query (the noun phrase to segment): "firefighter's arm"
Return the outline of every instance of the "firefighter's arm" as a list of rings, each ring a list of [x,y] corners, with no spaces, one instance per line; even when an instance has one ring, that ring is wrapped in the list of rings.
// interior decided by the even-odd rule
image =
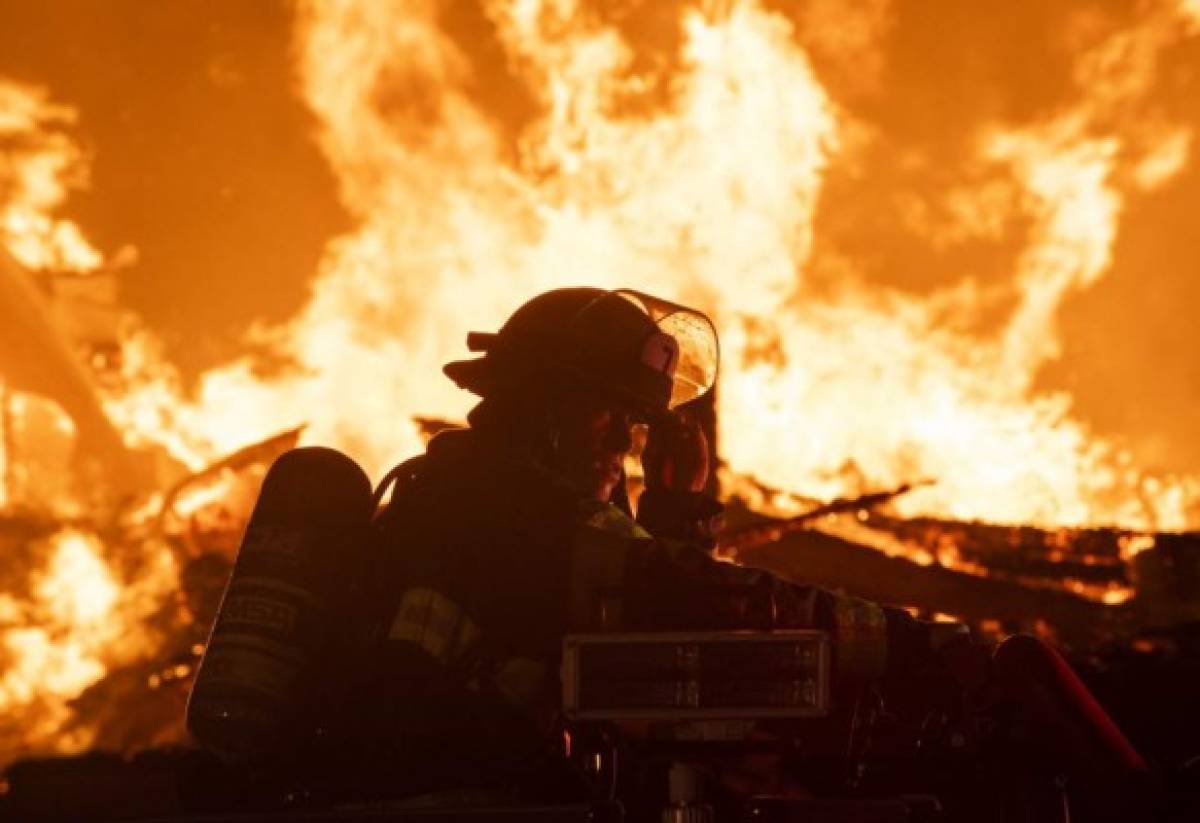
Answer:
[[[833,633],[840,670],[865,677],[911,672],[935,662],[939,647],[955,637],[951,627],[935,627],[911,617],[907,612],[810,586],[793,583],[766,572],[712,561],[703,552],[712,548],[723,507],[703,493],[709,474],[709,444],[700,425],[691,416],[675,414],[653,425],[642,458],[646,487],[639,503],[637,523],[659,540],[660,550],[671,557],[663,576],[676,578],[675,585],[699,591],[740,588],[757,603],[750,605],[756,616],[769,615],[768,626],[825,629]]]
[[[686,623],[704,625],[740,617],[745,624],[721,628],[817,628],[830,632],[840,673],[860,680],[892,675],[902,676],[935,665],[941,665],[945,650],[970,644],[968,632],[961,624],[935,624],[913,618],[907,611],[811,585],[794,582],[762,570],[712,559],[701,544],[660,538],[643,543],[645,550],[639,553],[626,577],[634,601],[644,597],[648,608],[666,616],[673,613],[676,626],[684,629]],[[739,600],[731,613],[729,599]]]

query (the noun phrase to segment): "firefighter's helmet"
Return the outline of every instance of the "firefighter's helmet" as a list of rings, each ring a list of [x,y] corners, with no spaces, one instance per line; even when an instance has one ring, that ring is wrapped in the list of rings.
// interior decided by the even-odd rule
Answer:
[[[609,291],[592,288],[570,288],[549,291],[526,302],[494,333],[471,332],[467,338],[468,348],[484,357],[447,364],[443,372],[463,388],[485,398],[505,389],[520,390],[539,380],[574,381],[618,396],[649,418],[657,416],[708,391],[715,382],[719,360],[718,339],[712,323],[703,313],[629,289]]]

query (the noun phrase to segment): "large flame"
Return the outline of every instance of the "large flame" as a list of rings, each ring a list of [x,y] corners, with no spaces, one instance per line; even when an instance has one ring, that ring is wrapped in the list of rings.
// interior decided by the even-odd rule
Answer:
[[[902,500],[902,512],[1049,525],[1114,524],[1174,530],[1196,523],[1197,480],[1148,478],[1118,444],[1098,439],[1072,417],[1070,396],[1036,391],[1038,370],[1060,350],[1055,318],[1065,299],[1107,273],[1125,197],[1171,180],[1189,159],[1191,133],[1185,126],[1140,117],[1159,51],[1195,32],[1195,4],[1159,4],[1133,30],[1118,32],[1075,59],[1076,103],[1034,123],[992,123],[980,131],[959,183],[947,187],[941,222],[919,214],[932,245],[954,236],[1018,235],[1023,244],[1010,282],[985,287],[969,279],[922,297],[864,284],[848,261],[820,251],[813,227],[828,171],[852,163],[875,135],[841,108],[819,81],[789,19],[754,2],[676,6],[683,45],[669,55],[639,53],[619,25],[581,2],[528,2],[484,5],[511,86],[524,108],[515,115],[480,90],[482,66],[439,26],[437,3],[304,4],[298,25],[303,92],[320,121],[320,140],[360,228],[330,245],[308,307],[275,338],[296,364],[293,372],[264,381],[245,363],[208,374],[186,428],[222,449],[293,421],[308,421],[313,439],[343,446],[376,471],[418,446],[413,413],[461,417],[467,401],[438,376],[439,365],[461,353],[464,330],[493,327],[523,299],[545,288],[564,284],[636,285],[709,310],[722,332],[724,367],[719,397],[723,456],[736,471],[823,497],[929,477],[938,482]],[[833,266],[840,274],[832,287],[812,274]],[[980,333],[998,306],[1007,307],[1004,322]]]
[[[0,713],[9,720],[0,725],[0,758],[6,761],[20,751],[81,751],[92,743],[94,729],[86,725],[68,728],[72,701],[114,668],[154,652],[161,640],[144,623],[179,583],[174,557],[161,542],[146,542],[124,563],[86,524],[46,532],[46,525],[66,513],[79,513],[78,501],[70,499],[77,486],[62,477],[81,468],[72,462],[72,439],[79,433],[70,416],[54,401],[0,382],[0,512],[32,513],[32,519],[7,528],[3,536],[6,559],[0,578]],[[42,90],[0,81],[0,247],[33,272],[68,272],[82,276],[99,268],[104,260],[75,223],[58,215],[71,190],[86,183],[86,165],[69,129],[75,118],[72,109],[51,104]],[[10,444],[19,439],[34,441],[30,454],[11,454]],[[26,352],[2,340],[0,361]],[[0,267],[0,277],[21,277],[25,273]],[[13,486],[22,494],[10,501]],[[50,369],[50,362],[32,366]]]

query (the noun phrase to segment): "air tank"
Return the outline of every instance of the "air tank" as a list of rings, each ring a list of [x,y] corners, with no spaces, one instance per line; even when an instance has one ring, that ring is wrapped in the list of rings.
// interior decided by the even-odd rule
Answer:
[[[351,628],[352,601],[362,582],[373,504],[370,480],[354,461],[336,450],[318,447],[296,448],[279,457],[269,470],[244,535],[188,702],[187,727],[200,744],[230,758],[246,759],[282,751],[311,734],[320,721],[318,716],[324,686],[333,676],[337,646]]]

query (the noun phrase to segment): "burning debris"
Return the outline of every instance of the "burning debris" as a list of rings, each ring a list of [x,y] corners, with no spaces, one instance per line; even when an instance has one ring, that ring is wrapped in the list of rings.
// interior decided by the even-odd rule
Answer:
[[[6,558],[0,617],[5,647],[0,663],[0,701],[11,724],[0,728],[0,755],[7,763],[24,754],[99,750],[133,752],[150,746],[183,741],[182,710],[191,676],[216,611],[246,519],[267,465],[297,442],[294,430],[241,450],[109,520],[69,520],[26,513],[0,517],[0,538]]]

